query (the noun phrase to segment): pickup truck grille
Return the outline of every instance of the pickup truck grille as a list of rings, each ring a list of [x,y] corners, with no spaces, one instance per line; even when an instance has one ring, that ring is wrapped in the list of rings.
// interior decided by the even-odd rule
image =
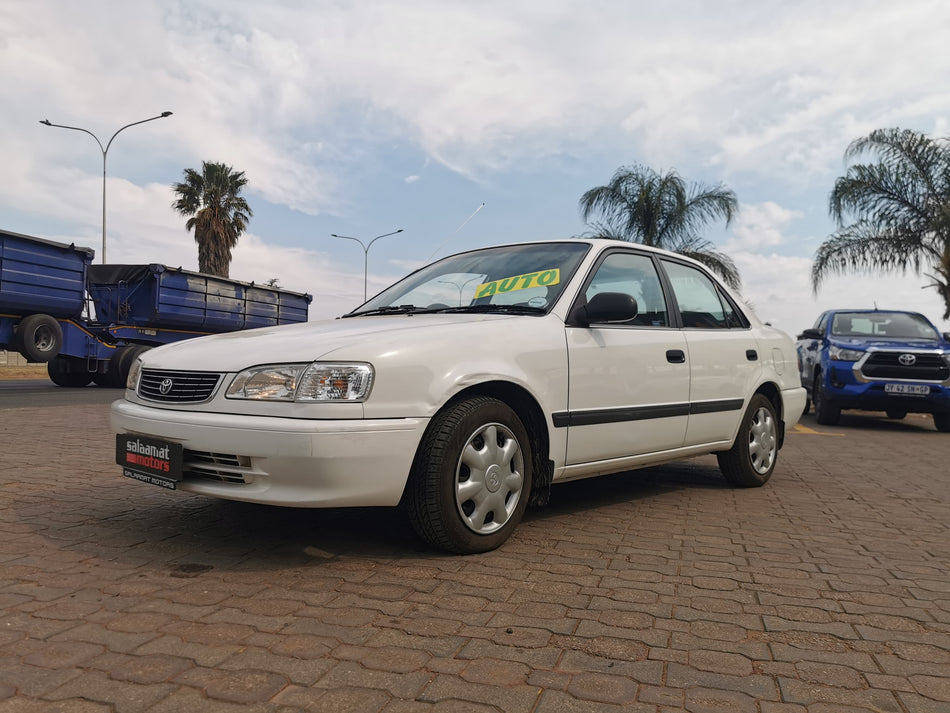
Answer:
[[[868,379],[901,379],[905,380],[943,382],[950,379],[950,368],[944,358],[936,354],[908,352],[871,352],[861,368],[862,374]],[[901,355],[909,354],[915,357],[914,364],[904,364],[900,362]]]
[[[204,402],[211,398],[221,378],[220,373],[202,372],[176,371],[145,369],[142,373],[138,388],[138,394],[143,398],[157,402],[182,404]]]

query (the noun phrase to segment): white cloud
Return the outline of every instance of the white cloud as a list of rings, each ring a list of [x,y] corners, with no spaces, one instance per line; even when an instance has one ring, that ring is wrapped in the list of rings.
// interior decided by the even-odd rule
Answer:
[[[730,237],[722,247],[725,252],[749,251],[756,252],[764,248],[772,248],[786,242],[783,231],[791,221],[802,216],[801,212],[784,208],[773,202],[767,202],[757,205],[742,205],[738,215],[733,224]]]

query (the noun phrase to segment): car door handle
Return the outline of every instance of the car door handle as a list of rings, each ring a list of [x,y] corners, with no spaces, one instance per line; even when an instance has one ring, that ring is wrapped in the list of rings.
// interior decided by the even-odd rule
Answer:
[[[758,358],[757,351],[753,349],[748,349],[750,350],[746,350],[746,357],[748,361],[757,361]]]
[[[677,363],[685,363],[686,359],[684,351],[678,349],[666,350],[666,357],[668,362],[676,364]]]

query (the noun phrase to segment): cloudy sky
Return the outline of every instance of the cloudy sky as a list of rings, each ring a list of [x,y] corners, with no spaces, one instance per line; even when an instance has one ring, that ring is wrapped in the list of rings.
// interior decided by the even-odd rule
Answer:
[[[950,112],[950,4],[939,0],[870,1],[643,0],[311,0],[135,0],[4,0],[0,5],[0,152],[5,170],[0,186],[0,229],[102,249],[102,152],[89,134],[41,125],[40,120],[87,129],[104,144],[124,125],[172,110],[172,116],[122,130],[107,154],[107,262],[160,263],[197,270],[197,248],[172,206],[171,184],[204,161],[220,161],[246,172],[253,218],[234,255],[230,276],[246,281],[276,278],[283,287],[314,294],[311,318],[336,316],[362,301],[364,251],[356,242],[329,237],[332,232],[369,240],[400,228],[402,233],[377,240],[368,255],[371,294],[430,258],[464,249],[514,240],[570,237],[585,231],[576,206],[583,191],[607,182],[618,167],[640,163],[664,172],[673,168],[688,181],[729,186],[740,198],[740,216],[729,228],[711,225],[709,237],[735,260],[742,272],[743,293],[761,318],[795,334],[832,306],[919,309],[945,329],[941,301],[920,276],[830,277],[816,297],[810,288],[809,269],[816,248],[834,229],[826,203],[849,142],[876,128],[899,126],[946,137]]]

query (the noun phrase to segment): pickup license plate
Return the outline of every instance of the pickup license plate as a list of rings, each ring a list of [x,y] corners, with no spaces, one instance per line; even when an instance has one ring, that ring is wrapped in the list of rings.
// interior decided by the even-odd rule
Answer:
[[[169,489],[176,489],[178,481],[182,480],[183,446],[179,443],[131,434],[116,434],[116,462],[122,466],[124,476]]]
[[[930,387],[927,385],[901,384],[893,384],[889,383],[884,385],[884,389],[887,394],[919,396],[927,396],[930,392]]]

